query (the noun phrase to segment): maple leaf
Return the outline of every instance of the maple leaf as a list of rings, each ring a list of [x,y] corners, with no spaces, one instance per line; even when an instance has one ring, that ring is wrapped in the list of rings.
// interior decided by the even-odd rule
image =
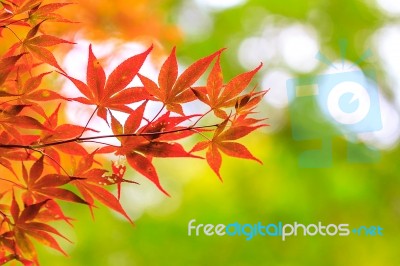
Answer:
[[[1,153],[0,161],[0,165],[1,165],[7,169],[16,176],[16,174],[13,169],[12,167],[12,163],[9,161],[25,161],[30,159],[31,155],[25,151],[20,150],[20,149],[16,150],[4,148],[0,148],[0,155]],[[0,135],[0,144],[12,144],[14,143],[9,134],[5,131],[2,131]]]
[[[93,105],[97,105],[97,115],[106,121],[107,121],[107,109],[111,109],[128,113],[132,111],[132,109],[126,105],[129,104],[147,99],[149,96],[143,88],[136,87],[130,88],[126,88],[136,75],[153,47],[153,45],[143,53],[128,58],[114,69],[107,79],[103,68],[98,60],[92,52],[92,47],[90,44],[87,68],[87,82],[86,84],[81,81],[62,73],[66,77],[72,82],[85,97],[74,98],[74,100],[84,104]]]
[[[16,174],[13,169],[12,166],[11,161],[10,163],[10,158],[13,158],[14,152],[9,149],[6,149],[0,148],[0,153],[2,156],[0,159],[0,165],[6,168],[7,169],[16,176]]]
[[[14,241],[12,233],[8,231],[7,231],[0,234],[0,265],[6,264],[7,262],[11,261],[17,257],[14,253],[13,255],[15,248],[15,241]],[[7,255],[5,254],[10,253],[12,254]]]
[[[43,78],[52,72],[46,72],[29,78],[25,81],[23,81],[17,70],[17,74],[16,81],[18,82],[13,82],[13,87],[9,86],[7,91],[9,96],[14,96],[13,99],[15,99],[18,105],[24,105],[31,109],[43,117],[47,118],[46,114],[44,110],[43,104],[38,103],[43,101],[58,100],[65,100],[67,99],[56,92],[46,89],[38,89],[41,84]]]
[[[117,184],[118,194],[117,198],[120,199],[121,193],[121,186],[123,182],[138,184],[138,183],[133,181],[127,180],[123,178],[126,171],[126,167],[125,165],[118,162],[112,162],[112,167],[113,175],[107,178],[105,183],[106,185],[110,185]]]
[[[247,115],[253,113],[254,108],[258,105],[265,95],[269,90],[265,90],[257,92],[254,92],[254,90],[249,93],[242,96],[238,97],[235,104],[236,114],[241,115]]]
[[[41,208],[40,212],[36,215],[36,218],[41,221],[47,223],[45,222],[61,220],[66,222],[67,223],[72,226],[71,221],[75,219],[65,216],[60,206],[56,201],[52,200],[46,200],[46,202],[44,206],[46,208]]]
[[[223,123],[221,123],[215,131],[213,137],[210,141],[203,141],[196,144],[190,152],[195,152],[207,149],[206,156],[207,162],[211,168],[216,174],[222,180],[221,176],[219,172],[222,162],[222,157],[220,151],[229,156],[233,157],[253,160],[258,162],[262,165],[262,162],[251,154],[251,152],[242,144],[235,142],[237,140],[247,135],[258,128],[265,125],[261,125],[245,126],[241,124],[236,124],[233,122],[231,126],[227,128],[227,125],[230,119],[226,119]]]
[[[28,106],[24,105],[11,105],[3,104],[4,108],[0,108],[0,126],[11,135],[16,136],[20,135],[18,131],[15,127],[20,128],[28,129],[49,130],[44,126],[36,119],[29,116],[19,115],[24,108]]]
[[[98,152],[115,152],[116,155],[125,155],[129,165],[156,185],[164,194],[169,195],[160,183],[158,175],[152,161],[153,157],[167,158],[174,157],[183,157],[202,158],[193,155],[185,151],[181,144],[170,141],[181,138],[194,133],[194,132],[179,134],[185,131],[191,130],[181,130],[177,125],[189,119],[191,117],[170,117],[170,111],[151,123],[140,127],[145,109],[146,101],[131,113],[125,122],[124,126],[111,114],[111,127],[115,135],[126,135],[123,137],[118,137],[121,143],[121,147],[106,147]],[[132,135],[131,138],[127,136]],[[172,132],[167,131],[172,130]]]
[[[40,5],[42,0],[2,0],[1,3],[5,9],[9,12],[14,15],[20,14],[28,11],[34,9]]]
[[[34,8],[30,9],[28,13],[29,17],[29,21],[33,24],[34,24],[38,21],[48,20],[56,22],[73,23],[73,22],[69,20],[54,12],[58,10],[59,9],[72,4],[73,3],[48,3],[50,4],[42,5],[38,5]]]
[[[209,56],[200,59],[191,65],[178,77],[178,66],[174,47],[171,53],[162,66],[158,78],[158,85],[150,79],[144,76],[139,74],[139,76],[146,90],[157,100],[163,103],[169,111],[184,115],[184,113],[181,104],[193,101],[197,98],[190,89],[190,88],[204,73],[215,57],[217,57],[223,50],[218,51]]]
[[[13,23],[15,23],[14,16],[8,9],[8,5],[2,3],[3,7],[3,8],[0,12],[0,37],[4,37],[2,35],[2,31],[9,25]]]
[[[207,81],[207,85],[204,87],[192,88],[192,90],[199,100],[210,106],[211,110],[214,111],[215,115],[225,120],[228,116],[227,113],[222,109],[226,108],[233,107],[237,104],[239,95],[244,91],[254,76],[259,70],[262,66],[262,62],[258,67],[253,70],[239,75],[235,77],[224,86],[223,80],[223,76],[220,65],[220,58],[219,55],[208,77]],[[262,92],[260,95],[249,95],[246,97],[262,96]],[[245,101],[243,101],[242,106],[243,107]]]
[[[70,177],[58,174],[47,174],[43,175],[44,161],[44,156],[41,156],[32,166],[29,172],[29,174],[24,164],[22,164],[22,174],[25,184],[24,188],[26,191],[23,196],[24,203],[29,205],[49,199],[60,199],[66,201],[74,202],[78,203],[87,204],[86,202],[74,193],[66,189],[60,187],[74,180],[75,178]]]
[[[26,19],[19,19],[15,17],[24,12],[25,10],[21,8],[21,3],[16,3],[20,1],[0,1],[0,2],[2,6],[2,10],[0,10],[0,37],[4,37],[2,35],[2,31],[6,28],[7,28],[11,25],[15,25],[30,26],[26,21],[25,23]]]
[[[14,221],[13,230],[17,249],[21,251],[28,258],[37,264],[37,255],[34,246],[28,236],[33,238],[42,243],[58,251],[67,256],[64,250],[59,245],[52,235],[56,235],[70,242],[72,242],[62,235],[53,227],[45,223],[40,222],[36,220],[38,214],[46,202],[45,201],[30,205],[28,205],[21,211],[13,193],[13,197],[11,207],[11,214]]]
[[[44,47],[48,47],[56,45],[65,43],[66,44],[75,44],[72,42],[70,42],[51,35],[44,35],[46,34],[35,36],[38,32],[40,27],[45,20],[42,21],[32,28],[29,31],[22,42],[17,42],[14,46],[10,48],[10,51],[13,51],[20,47],[23,52],[27,51],[29,55],[34,57],[41,62],[46,63],[56,68],[62,72],[64,72],[62,68],[59,65],[56,59],[52,53]],[[33,65],[33,59],[29,57],[26,57],[29,65]]]
[[[36,142],[45,145],[48,143],[54,143],[56,142],[60,145],[49,146],[44,148],[43,152],[47,155],[46,160],[51,165],[60,173],[60,156],[59,152],[71,155],[85,156],[89,153],[84,148],[76,142],[71,142],[61,143],[62,141],[67,140],[73,139],[81,136],[85,131],[99,132],[95,130],[90,128],[75,125],[71,124],[66,124],[58,125],[58,116],[61,105],[60,103],[55,110],[46,120],[43,125],[51,131],[43,131],[40,137]]]
[[[84,157],[79,163],[73,175],[76,179],[71,182],[71,184],[75,185],[82,195],[85,200],[88,204],[93,217],[94,217],[92,208],[94,205],[94,199],[96,199],[106,206],[110,208],[124,216],[130,223],[134,223],[132,221],[121,205],[117,198],[111,193],[102,186],[113,184],[117,181],[115,176],[107,176],[106,174],[107,170],[96,168],[91,168],[94,163],[94,156],[95,152],[94,152]],[[121,182],[126,182],[126,180],[122,180]]]
[[[7,57],[0,60],[0,67],[1,65],[0,74],[0,87],[4,83],[8,76],[14,69],[15,65],[19,59],[23,56],[23,54],[19,54],[19,55]],[[0,92],[4,94],[5,92],[2,90],[0,90]],[[6,93],[5,96],[8,96]],[[1,93],[0,95],[1,97]]]
[[[30,78],[22,84],[24,85],[20,87],[18,92],[20,96],[19,100],[25,104],[29,104],[31,105],[37,102],[55,100],[67,100],[62,96],[53,90],[45,89],[38,89],[44,76],[45,76],[53,72],[47,72]]]
[[[185,138],[203,130],[197,128],[197,131],[191,130],[186,126],[181,126],[179,125],[195,117],[197,117],[200,115],[180,116],[171,116],[171,112],[167,112],[161,116],[156,120],[151,123],[144,126],[138,132],[144,133],[147,140],[152,140],[157,139],[157,141],[170,141],[168,142],[174,141]]]

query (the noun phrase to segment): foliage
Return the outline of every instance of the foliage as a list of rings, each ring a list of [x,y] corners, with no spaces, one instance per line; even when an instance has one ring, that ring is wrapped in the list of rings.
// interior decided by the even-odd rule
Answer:
[[[115,155],[126,160],[130,167],[153,182],[164,194],[169,195],[160,182],[153,158],[186,157],[196,159],[204,159],[194,153],[206,149],[206,161],[220,179],[221,152],[229,156],[260,161],[253,156],[244,145],[235,141],[263,126],[262,119],[254,118],[255,109],[267,91],[245,91],[254,76],[262,65],[251,71],[239,75],[225,84],[219,62],[223,49],[192,63],[179,75],[175,47],[160,68],[157,83],[139,71],[154,47],[130,57],[118,65],[107,78],[101,62],[94,55],[91,44],[88,51],[86,82],[76,79],[65,72],[52,52],[52,46],[73,45],[73,42],[45,33],[43,25],[59,22],[73,23],[56,12],[61,8],[66,7],[68,3],[53,2],[45,4],[38,0],[9,0],[1,2],[3,7],[0,13],[0,34],[9,31],[14,34],[16,42],[0,57],[0,188],[0,265],[16,259],[27,266],[39,264],[33,240],[55,249],[65,254],[55,237],[67,239],[48,222],[63,221],[69,224],[72,219],[65,216],[58,201],[65,201],[87,205],[92,212],[96,200],[132,221],[119,202],[121,183],[136,183],[123,177],[127,166],[118,162],[111,162],[111,170],[100,162],[104,156]],[[60,117],[66,112],[65,105],[69,100],[96,108],[85,126],[60,122]],[[57,87],[43,88],[42,81],[52,74],[64,77],[75,85],[83,96],[68,98],[60,94]],[[100,117],[111,129],[114,135],[102,135],[94,128],[88,127],[94,116]],[[189,153],[182,145],[182,140],[197,134],[205,140],[198,142]],[[190,113],[184,107],[194,102],[208,106],[209,111]],[[162,102],[162,108],[151,117],[146,117],[145,112],[153,102]],[[118,146],[107,144],[102,139],[114,138],[121,142]],[[126,121],[119,121],[116,117],[116,111],[128,114]],[[140,79],[142,86],[129,86],[136,76]],[[107,189],[111,186],[118,186],[118,196],[114,195]],[[199,85],[202,78],[208,79],[205,85]],[[24,35],[19,34],[20,28],[27,29]],[[52,106],[56,107],[49,111],[44,106]],[[216,122],[210,124],[203,124],[211,119]],[[213,63],[211,71],[206,73]],[[50,67],[56,71],[47,71]]]

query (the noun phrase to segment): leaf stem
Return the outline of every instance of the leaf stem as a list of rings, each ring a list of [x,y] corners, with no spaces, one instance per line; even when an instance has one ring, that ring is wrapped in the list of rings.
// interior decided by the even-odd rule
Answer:
[[[24,189],[26,188],[21,185],[11,180],[6,179],[2,178],[0,178],[0,180],[1,180],[14,184],[14,185],[19,187],[23,189]]]
[[[4,26],[3,27],[11,31],[16,38],[21,42],[19,43],[23,43],[23,42],[15,32],[10,28],[6,25]]]
[[[45,156],[55,163],[55,164],[59,166],[60,168],[67,176],[71,178],[71,177],[66,170],[62,167],[60,163],[49,155],[42,151],[38,149],[32,149],[32,150],[37,152],[43,155],[44,156]]]
[[[95,110],[93,112],[90,117],[81,133],[78,138],[82,137],[82,136],[87,129],[90,122],[97,111],[98,110],[98,106],[96,106]]]
[[[150,125],[151,123],[155,121],[157,117],[161,114],[165,107],[165,104],[163,104],[161,108],[158,112],[153,118],[151,121],[146,121],[148,122],[147,124],[142,131],[146,130]]]
[[[214,110],[212,109],[209,110],[205,113],[200,116],[197,120],[191,127],[193,128],[198,124],[201,119],[202,119],[212,111]]]

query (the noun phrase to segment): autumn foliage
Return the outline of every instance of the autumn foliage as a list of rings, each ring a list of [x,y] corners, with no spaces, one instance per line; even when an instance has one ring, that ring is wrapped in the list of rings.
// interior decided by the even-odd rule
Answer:
[[[119,198],[122,183],[137,183],[124,176],[127,166],[148,179],[161,191],[168,195],[159,178],[153,158],[189,157],[195,160],[204,159],[219,178],[222,159],[221,153],[235,157],[260,161],[251,154],[245,146],[237,141],[263,125],[262,119],[254,118],[254,110],[267,91],[246,90],[261,65],[251,71],[239,75],[228,82],[224,81],[220,63],[221,50],[196,61],[180,73],[174,48],[160,68],[156,81],[140,71],[152,50],[152,46],[122,62],[108,75],[92,50],[92,45],[88,47],[86,80],[79,80],[66,73],[52,52],[52,47],[74,43],[46,33],[44,24],[72,22],[57,13],[60,9],[66,7],[69,3],[45,2],[38,0],[3,0],[0,12],[0,34],[10,31],[16,41],[0,58],[0,265],[15,260],[27,265],[39,265],[33,241],[46,245],[64,253],[58,242],[61,238],[69,240],[48,223],[55,221],[71,222],[71,218],[65,216],[58,202],[63,201],[87,205],[92,213],[96,201],[121,214],[132,222],[120,203]],[[65,105],[71,101],[94,107],[93,114],[84,126],[64,122]],[[75,86],[81,94],[73,98],[60,95],[58,86],[43,86],[43,81],[51,75],[56,75]],[[101,135],[91,121],[96,116],[112,129],[113,135]],[[201,113],[184,109],[186,105],[193,102],[207,106],[209,111]],[[150,117],[145,117],[145,112],[153,102],[161,102],[162,108]],[[183,147],[180,141],[195,135],[199,136],[191,139],[199,141],[191,150]],[[103,163],[108,154],[126,159],[127,165],[116,162]],[[124,121],[118,121],[116,112],[126,113],[129,117]],[[112,145],[102,140],[116,138],[120,144]],[[118,195],[109,192],[110,185],[118,187]],[[131,86],[133,78],[138,78],[142,86]],[[26,31],[22,36],[21,29]]]

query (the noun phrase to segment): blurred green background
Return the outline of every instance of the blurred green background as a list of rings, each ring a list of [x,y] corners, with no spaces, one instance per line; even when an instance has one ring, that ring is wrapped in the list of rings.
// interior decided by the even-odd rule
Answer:
[[[64,204],[67,215],[77,218],[73,228],[62,228],[74,241],[74,245],[62,244],[71,256],[67,258],[46,248],[39,247],[39,257],[43,265],[119,265],[248,265],[307,266],[378,265],[393,266],[400,265],[399,239],[400,235],[399,150],[400,122],[399,116],[400,98],[400,4],[398,0],[283,0],[190,0],[185,1],[137,1],[147,4],[151,10],[157,10],[160,21],[178,27],[183,35],[180,41],[166,37],[158,38],[167,51],[175,44],[182,64],[188,64],[222,47],[227,47],[222,63],[226,80],[263,62],[264,66],[256,81],[262,89],[271,89],[258,111],[265,117],[269,117],[269,127],[259,131],[243,141],[252,152],[265,163],[261,166],[249,161],[224,158],[222,169],[223,183],[208,168],[205,162],[193,160],[160,160],[156,162],[163,185],[173,197],[167,198],[145,180],[131,172],[126,174],[141,182],[140,186],[126,185],[123,189],[122,204],[135,220],[135,227],[103,207],[95,211],[96,220],[92,221],[88,208]],[[313,143],[296,142],[292,137],[285,82],[291,78],[326,73],[328,66],[315,59],[318,50],[337,63],[342,57],[339,44],[342,39],[347,41],[345,62],[354,62],[369,48],[373,56],[360,63],[360,67],[374,68],[377,73],[377,82],[380,90],[383,128],[378,132],[358,136],[358,142],[381,150],[381,160],[370,164],[355,164],[347,161],[346,152],[347,146],[345,138],[339,136],[333,140],[333,166],[328,168],[301,168],[298,163],[299,155]],[[196,219],[198,223],[276,223],[280,221],[284,223],[348,223],[351,227],[379,225],[384,228],[384,236],[310,237],[290,237],[285,241],[275,237],[256,237],[247,242],[244,236],[228,237],[187,236],[188,221]],[[315,126],[314,113],[306,108],[301,111],[306,126]],[[113,26],[106,23],[105,31]]]

